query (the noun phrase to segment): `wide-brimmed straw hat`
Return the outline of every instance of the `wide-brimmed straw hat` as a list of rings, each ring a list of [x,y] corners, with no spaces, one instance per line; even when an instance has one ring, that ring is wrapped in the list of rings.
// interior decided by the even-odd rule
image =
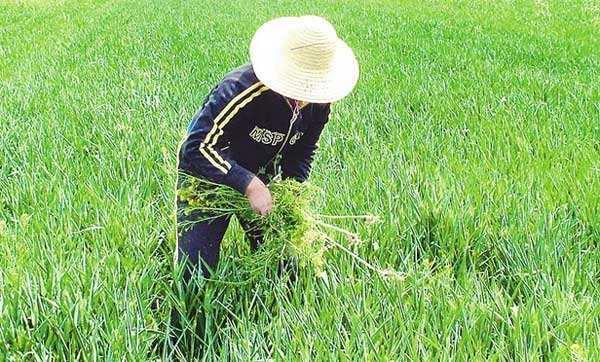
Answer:
[[[349,94],[356,84],[359,74],[358,64],[351,48],[343,41],[337,37],[336,31],[328,21],[318,16],[303,16],[276,18],[262,25],[255,34],[250,44],[250,56],[255,74],[261,82],[274,91],[287,97],[302,101],[317,103],[329,103],[340,99]]]

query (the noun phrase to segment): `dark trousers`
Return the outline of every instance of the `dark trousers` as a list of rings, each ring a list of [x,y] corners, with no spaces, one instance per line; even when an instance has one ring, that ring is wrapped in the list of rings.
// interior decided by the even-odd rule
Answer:
[[[180,211],[185,207],[185,203],[178,201],[177,206],[177,259],[178,263],[186,262],[187,266],[184,273],[184,280],[188,281],[195,272],[201,271],[204,277],[208,277],[218,264],[221,243],[230,221],[230,217],[226,216],[198,222],[206,216],[198,212],[187,215]],[[252,250],[256,250],[262,242],[262,236],[257,227],[250,222],[241,218],[238,218],[242,227],[245,231]]]

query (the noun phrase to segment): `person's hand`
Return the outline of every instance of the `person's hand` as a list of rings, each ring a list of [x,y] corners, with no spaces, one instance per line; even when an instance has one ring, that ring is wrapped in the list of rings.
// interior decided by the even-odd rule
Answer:
[[[270,191],[267,187],[260,179],[255,176],[251,181],[245,191],[245,194],[248,199],[253,210],[259,214],[264,216],[270,212],[272,208],[272,199]]]

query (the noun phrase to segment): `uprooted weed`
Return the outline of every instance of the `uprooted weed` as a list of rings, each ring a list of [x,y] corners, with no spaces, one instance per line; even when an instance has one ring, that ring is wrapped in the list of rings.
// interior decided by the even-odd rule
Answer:
[[[350,245],[363,242],[356,233],[333,224],[335,220],[352,220],[369,224],[377,222],[377,217],[370,215],[327,215],[318,213],[315,209],[317,199],[321,193],[319,188],[309,183],[300,183],[292,179],[272,181],[269,186],[273,199],[273,208],[267,216],[261,216],[251,209],[246,197],[232,188],[205,180],[182,174],[183,185],[178,191],[178,198],[187,204],[180,212],[188,214],[201,215],[185,223],[182,227],[190,227],[197,223],[226,216],[235,216],[249,221],[250,225],[259,230],[263,237],[263,243],[256,252],[244,257],[241,261],[249,279],[264,276],[266,271],[284,263],[292,263],[300,268],[312,271],[315,275],[323,277],[326,266],[326,254],[333,249],[347,254],[364,267],[385,277],[401,277],[400,273],[382,269],[366,260],[335,238],[341,235]]]

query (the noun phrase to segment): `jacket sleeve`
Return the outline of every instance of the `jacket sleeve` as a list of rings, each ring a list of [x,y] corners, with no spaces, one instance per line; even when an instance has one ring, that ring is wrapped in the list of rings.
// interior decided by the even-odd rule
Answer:
[[[255,98],[267,89],[260,81],[246,88],[237,81],[224,80],[212,90],[205,100],[204,104],[194,117],[188,129],[188,134],[180,148],[179,155],[179,169],[196,177],[205,178],[216,183],[227,185],[242,193],[244,193],[254,174],[238,164],[221,149],[230,142],[231,138],[240,110],[248,105]]]
[[[318,147],[318,141],[325,125],[328,121],[330,112],[330,104],[316,106],[314,117],[313,115],[314,122],[306,132],[292,147],[290,151],[282,160],[282,178],[292,178],[300,182],[304,182],[308,178],[315,152]]]

